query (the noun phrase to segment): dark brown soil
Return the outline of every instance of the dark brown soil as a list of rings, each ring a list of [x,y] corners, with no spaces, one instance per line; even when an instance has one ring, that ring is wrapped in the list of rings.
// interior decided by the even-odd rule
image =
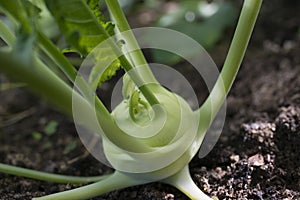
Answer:
[[[228,98],[227,117],[224,129],[219,141],[210,154],[202,159],[195,157],[191,163],[190,168],[193,179],[202,190],[211,196],[216,196],[220,199],[284,199],[293,200],[300,199],[300,81],[300,25],[300,12],[299,1],[286,1],[274,0],[264,2],[262,11],[244,62]],[[48,105],[21,89],[13,89],[0,93],[0,162],[43,171],[74,175],[95,175],[111,173],[112,169],[105,166],[88,154],[78,138],[73,124],[65,117],[49,107]],[[77,187],[78,185],[67,185],[50,183],[2,174],[0,174],[0,200],[11,200],[15,199],[24,200]],[[171,199],[182,200],[188,198],[176,189],[167,185],[155,183],[111,192],[93,199],[107,199],[111,200],[120,199],[138,199],[142,200]],[[220,43],[212,54],[216,62],[221,65],[229,41]],[[52,120],[59,122],[58,130],[52,135],[43,134],[45,125]],[[42,133],[42,139],[34,139],[31,134],[36,131]],[[67,150],[66,146],[71,143],[76,143],[75,149]],[[0,77],[4,83],[4,77]]]

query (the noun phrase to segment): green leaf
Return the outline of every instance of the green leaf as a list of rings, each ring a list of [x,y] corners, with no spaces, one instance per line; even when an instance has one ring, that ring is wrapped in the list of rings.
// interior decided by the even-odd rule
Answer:
[[[121,64],[119,60],[117,59],[113,60],[115,59],[114,53],[110,47],[106,45],[99,47],[98,47],[96,52],[93,52],[93,57],[95,65],[94,66],[91,71],[91,73],[89,77],[89,84],[90,82],[92,88],[95,89],[107,80],[111,79],[116,73],[118,69],[120,69]],[[109,64],[109,67],[105,68],[108,64]],[[101,72],[103,74],[100,76]],[[113,62],[110,61],[114,60],[113,61]]]
[[[104,16],[101,12],[99,8],[99,0],[86,0],[87,3],[89,7],[95,16],[99,24],[100,23],[102,25],[110,36],[114,35],[114,29],[115,27],[113,23],[111,22],[105,22]]]
[[[44,133],[49,136],[50,136],[56,133],[58,125],[58,122],[54,120],[51,120],[51,122],[50,120],[44,129]]]
[[[38,141],[42,139],[42,134],[39,132],[35,131],[33,133],[32,131],[32,136],[35,140],[39,140]]]
[[[77,141],[75,140],[71,142],[64,148],[63,153],[64,154],[68,154],[69,153],[77,147]]]
[[[108,31],[106,31],[102,24],[106,24],[103,20],[103,18],[100,12],[96,12],[95,1],[89,1],[90,6],[83,0],[45,0],[47,6],[50,11],[54,17],[69,44],[85,57],[100,43],[109,37]],[[108,25],[109,31],[111,31],[111,27]],[[93,7],[93,11],[91,10],[89,6]],[[94,13],[99,13],[95,16]]]
[[[53,15],[65,36],[68,43],[80,53],[81,55],[86,56],[102,42],[114,34],[114,25],[110,22],[105,22],[102,14],[99,9],[98,0],[59,0],[46,0],[46,4],[48,8]],[[110,59],[114,52],[111,47],[107,45],[103,48],[97,50],[96,54],[93,52],[94,63],[94,67],[89,78],[93,88],[96,87],[112,77],[120,67],[120,62],[116,60],[106,69],[101,77],[99,77],[100,72],[103,70],[105,61]]]

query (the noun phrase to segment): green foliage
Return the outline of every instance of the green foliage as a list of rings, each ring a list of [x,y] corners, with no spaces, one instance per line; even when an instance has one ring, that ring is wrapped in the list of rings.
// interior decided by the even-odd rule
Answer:
[[[58,122],[54,120],[50,120],[45,126],[42,131],[44,134],[40,133],[42,132],[37,131],[33,131],[31,135],[32,135],[32,137],[36,140],[41,140],[43,138],[43,134],[45,137],[45,135],[50,136],[54,135],[57,131],[58,126]],[[48,141],[48,142],[52,143],[49,141]]]
[[[33,131],[31,134],[31,135],[35,140],[40,141],[43,137],[43,135],[51,136],[57,132],[58,122],[54,120],[50,120],[43,129],[42,133],[38,131]],[[52,146],[52,142],[49,141],[42,146],[45,148],[50,145],[50,147]]]
[[[54,17],[69,44],[84,56],[88,55],[88,54],[95,46],[101,42],[106,39],[103,27],[98,23],[96,18],[91,11],[87,5],[83,0],[63,0],[65,1],[57,0],[45,0],[46,4],[48,8]]]
[[[42,134],[40,132],[36,131],[32,132],[32,136],[35,140],[39,140],[38,141],[42,139]]]
[[[81,55],[86,56],[99,44],[114,34],[114,25],[110,22],[105,22],[104,17],[100,11],[97,0],[87,0],[86,2],[83,0],[46,0],[46,4],[48,8],[53,15],[60,28],[69,44],[71,44],[75,51],[79,52]],[[113,49],[109,46],[99,51],[97,51],[97,55],[95,55],[95,68],[94,68],[90,78],[92,85],[95,85],[95,83],[100,84],[114,76],[116,72],[120,67],[120,62],[116,61],[106,70],[104,72],[102,77],[98,77],[99,72],[102,70],[103,66],[96,65],[98,63],[103,64],[102,59],[106,59],[106,56],[114,53]]]
[[[98,23],[102,25],[109,35],[112,36],[114,35],[114,27],[115,27],[113,23],[109,21],[107,22],[105,22],[104,15],[100,12],[99,5],[99,0],[86,0],[87,3],[89,7],[93,13],[94,15],[97,19]]]
[[[54,120],[52,120],[48,122],[46,126],[45,126],[43,130],[46,135],[50,136],[56,133],[58,125],[58,122]]]
[[[95,89],[107,80],[111,79],[116,73],[120,68],[121,64],[119,60],[117,59],[116,59],[111,63],[107,63],[116,57],[114,54],[114,52],[110,46],[106,43],[103,45],[102,43],[101,47],[97,47],[97,49],[92,52],[93,60],[94,65],[91,71],[89,78],[89,82],[91,86],[91,88]],[[109,64],[109,67],[105,68],[107,64]],[[99,76],[102,72],[102,76],[100,78]]]

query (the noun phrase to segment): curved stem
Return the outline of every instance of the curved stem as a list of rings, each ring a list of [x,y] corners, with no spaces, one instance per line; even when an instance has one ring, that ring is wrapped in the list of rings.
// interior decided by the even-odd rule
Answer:
[[[41,62],[35,62],[33,66],[29,66],[17,59],[9,52],[0,52],[0,61],[1,59],[0,71],[29,85],[32,90],[52,103],[56,105],[56,107],[66,114],[72,116],[73,112],[72,101],[73,100],[74,105],[78,105],[77,110],[80,114],[76,120],[82,125],[83,125],[91,131],[95,133],[99,132],[98,119],[102,126],[103,132],[108,139],[119,147],[131,151],[140,151],[142,152],[149,151],[141,140],[123,133],[116,125],[110,114],[102,103],[97,104],[99,109],[96,112],[98,118],[96,120],[93,114],[95,112],[93,106],[83,97],[77,92],[72,90],[72,88],[58,77]]]
[[[230,89],[238,71],[246,51],[257,18],[263,0],[245,0],[240,16],[230,49],[226,58],[221,74],[225,88],[227,94]]]
[[[197,200],[211,200],[211,198],[207,195],[201,191],[191,178],[188,166],[185,166],[183,169],[174,175],[166,179],[162,180],[162,182],[166,183],[175,187],[181,191],[189,197],[189,198]]]
[[[78,75],[77,71],[75,68],[68,60],[60,51],[43,33],[39,32],[38,34],[38,38],[39,44],[41,48],[57,65],[60,69],[67,77],[72,83],[77,82],[76,86],[80,86],[80,88],[78,88],[83,95],[87,98],[90,94],[90,87],[81,75]],[[97,95],[94,95],[95,104],[96,108],[100,109],[108,114],[109,114],[109,112],[98,97]]]
[[[64,73],[70,81],[74,83],[77,75],[77,71],[75,68],[60,51],[43,33],[39,32],[37,37],[39,44],[40,48],[51,58]]]
[[[107,178],[103,180],[86,186],[80,187],[75,189],[46,196],[37,198],[33,198],[33,200],[64,200],[68,199],[77,200],[87,199],[95,197],[111,191],[123,188],[147,183],[149,181],[143,180],[141,180],[133,177],[128,174],[124,174],[117,171],[115,173],[111,175]]]
[[[132,63],[136,66],[148,66],[145,69],[140,72],[142,77],[147,77],[147,80],[149,80],[154,83],[158,83],[150,69],[144,56],[134,35],[131,30],[131,28],[122,10],[118,1],[116,0],[105,0],[111,14],[114,20],[115,21],[120,32],[123,32],[128,31],[128,34],[125,35],[127,36],[125,39],[126,43],[129,47],[129,49],[136,49],[135,51],[129,52],[129,55],[134,63]]]
[[[231,45],[222,70],[220,75],[212,91],[207,99],[203,105],[198,111],[200,112],[201,119],[199,123],[200,129],[204,130],[202,129],[207,129],[214,118],[218,112],[224,101],[230,89],[239,69],[247,47],[255,24],[262,2],[262,0],[245,0],[243,6],[237,26]],[[206,118],[206,123],[202,120]]]
[[[9,52],[1,52],[0,57],[1,63],[0,70],[8,75],[17,79],[29,85],[33,90],[37,92],[44,97],[48,97],[46,98],[57,106],[57,107],[70,116],[72,113],[72,89],[64,82],[45,66],[41,66],[43,62],[37,62],[40,60],[36,59],[34,63],[36,67],[29,66],[21,61],[17,60],[15,56],[14,56]]]
[[[123,55],[119,58],[125,70],[129,72],[130,77],[139,88],[142,93],[146,99],[149,103],[151,105],[159,104],[159,102],[147,84],[144,84],[146,80],[151,83],[158,83],[154,77],[141,50],[140,49],[135,37],[133,34],[124,14],[117,0],[106,0],[106,3],[109,9],[111,14],[116,22],[117,25],[120,32],[128,31],[127,38],[125,38],[126,44],[132,49],[137,49],[129,53],[129,56],[132,58],[134,66],[143,66],[143,70],[139,71],[133,70],[132,71],[133,67],[125,56]]]
[[[87,96],[90,88],[82,76],[77,76],[77,70],[51,41],[51,40],[46,37],[42,32],[38,31],[38,35],[37,39],[39,44],[39,46],[45,53],[48,57],[56,63],[58,67],[67,77],[74,84],[76,77],[78,82],[82,88],[79,88],[83,95]],[[7,28],[1,20],[0,21],[0,35],[9,46],[12,46],[15,39],[15,37],[13,33]],[[98,97],[96,95],[95,98],[95,104],[96,108],[106,113],[108,117],[110,116],[109,112]],[[11,14],[12,18],[17,19],[16,14]],[[37,63],[41,64],[42,62],[41,61],[37,59]]]
[[[45,181],[60,183],[74,183],[72,184],[83,183],[96,182],[104,179],[110,176],[108,175],[98,176],[84,177],[61,175],[50,173],[37,171],[35,170],[27,169],[10,165],[0,163],[0,172],[5,173],[12,175],[21,176],[34,179]]]

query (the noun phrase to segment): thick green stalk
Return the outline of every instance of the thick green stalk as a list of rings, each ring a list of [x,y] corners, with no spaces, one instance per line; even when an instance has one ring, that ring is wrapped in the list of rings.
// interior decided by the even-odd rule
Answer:
[[[34,91],[39,93],[41,96],[46,97],[49,101],[53,103],[62,111],[70,116],[72,115],[72,89],[64,82],[52,73],[47,67],[43,66],[35,66],[41,64],[41,62],[35,62],[34,66],[25,65],[22,61],[18,61],[15,56],[12,56],[11,53],[1,52],[0,55],[1,64],[0,66],[0,70],[6,74],[19,80],[31,86]]]
[[[68,61],[66,57],[62,55],[61,51],[46,37],[43,33],[39,32],[37,37],[38,43],[41,48],[57,65],[64,73],[68,78],[70,81],[74,83],[77,75],[77,71],[72,64]]]
[[[45,37],[45,35],[39,32],[38,35],[38,41],[41,48],[57,65],[64,73],[69,79],[70,81],[74,82],[77,74],[77,70],[70,63],[61,53],[53,44],[49,39]],[[0,20],[0,37],[9,45],[7,46],[11,46],[13,45],[16,38],[15,36],[8,27],[4,24],[2,20]]]
[[[199,109],[200,113],[201,120],[199,120],[200,124],[200,132],[206,131],[204,130],[207,129],[219,110],[223,103],[229,91],[236,76],[242,61],[250,39],[257,17],[263,0],[245,0],[243,6],[237,26],[231,45],[222,70],[220,76],[217,81],[214,87],[209,96],[201,108]]]
[[[111,191],[123,188],[146,183],[150,181],[138,179],[132,176],[125,174],[124,174],[117,171],[112,175],[111,175],[107,178],[101,181],[85,186],[71,190],[37,198],[33,198],[33,200],[64,200],[69,199],[76,200],[89,199],[103,194]]]
[[[226,93],[228,93],[230,89],[238,71],[246,51],[257,18],[263,0],[245,0],[237,26],[233,39],[232,43],[225,61],[221,74],[225,88]]]
[[[124,68],[126,72],[130,72],[129,75],[130,77],[137,86],[139,86],[139,88],[142,93],[150,105],[160,104],[159,103],[159,102],[155,96],[152,92],[147,84],[144,84],[145,82],[141,76],[138,72],[138,71],[134,69],[133,65],[132,65],[121,51],[120,49],[113,40],[109,37],[108,33],[105,32],[106,38],[109,38],[107,41],[110,46],[113,50],[116,55],[119,56],[119,59],[123,68]]]
[[[99,122],[101,126],[104,136],[117,146],[125,150],[139,152],[147,152],[151,151],[151,147],[147,148],[142,140],[123,133],[116,125],[110,114],[102,103],[98,102],[97,110],[96,111],[89,101],[76,92],[72,90],[72,88],[63,81],[41,62],[35,62],[33,66],[29,66],[19,60],[8,52],[0,52],[0,58],[1,62],[0,67],[0,71],[16,79],[25,83],[34,91],[55,105],[59,109],[70,116],[72,116],[73,112],[72,106],[75,101],[77,106],[76,108],[78,113],[81,113],[77,117],[77,121],[91,131],[95,133],[99,133]],[[96,112],[97,117],[93,114]]]
[[[87,98],[90,94],[90,88],[87,83],[82,76],[78,75],[77,71],[74,67],[68,60],[60,51],[43,33],[39,32],[38,35],[38,41],[41,48],[57,65],[64,73],[67,77],[72,83],[77,82],[77,86],[80,86],[80,92]],[[99,96],[94,96],[95,103],[96,109],[103,109],[107,110],[104,112],[108,113],[109,111],[103,105],[101,101],[98,97]]]
[[[94,114],[93,116],[94,109],[90,103],[76,92],[74,94],[72,88],[58,77],[38,59],[36,58],[33,66],[29,66],[24,63],[8,52],[1,52],[0,57],[1,63],[0,70],[8,75],[26,83],[30,86],[32,90],[36,92],[57,106],[57,108],[70,116],[73,114],[72,105],[72,94],[73,96],[73,100],[77,102],[80,106],[76,107],[81,111],[79,122],[86,127],[95,133],[99,133],[97,119],[94,119]],[[112,119],[112,117],[106,108],[97,97],[95,101],[96,110],[98,119],[103,126],[105,136],[116,145],[126,150],[132,151],[136,150],[141,152],[150,151],[144,146],[143,142],[124,133],[117,127]],[[55,60],[62,68],[66,67],[66,72],[69,73],[70,80],[74,79],[73,70],[64,64],[69,65],[68,62],[64,56],[60,54],[59,50],[52,45],[48,47],[49,41],[40,34],[39,37],[41,44],[45,49],[46,55],[50,54],[49,57]],[[79,84],[81,86],[80,90],[86,97],[90,97],[92,94],[85,94],[90,92],[90,90],[86,85],[82,77],[80,77]],[[142,87],[141,91],[144,91],[144,93],[153,104],[158,103],[155,97],[149,89]],[[126,65],[126,59],[123,59],[123,63],[131,69],[130,64]],[[14,35],[5,34],[4,36],[9,38]],[[133,79],[138,78],[140,77],[136,75]]]
[[[66,76],[72,83],[74,83],[76,78],[77,83],[80,83],[81,88],[80,89],[82,93],[86,96],[88,95],[84,93],[89,92],[89,87],[85,80],[84,80],[82,76],[78,76],[77,70],[75,68],[61,52],[52,42],[52,41],[45,36],[40,30],[38,30],[37,39],[39,46],[45,53],[58,67]],[[8,46],[11,46],[13,40],[10,38],[15,38],[13,34],[10,35],[7,34],[2,36],[5,41],[7,40],[10,41]],[[101,104],[102,104],[99,98],[95,96],[96,105],[97,107]],[[13,14],[11,16],[16,20],[17,20],[16,16],[17,15]],[[4,29],[3,30],[3,34],[4,33],[8,32]],[[2,33],[2,29],[0,29],[1,31]],[[104,108],[107,110],[105,107]]]
[[[198,188],[198,187],[191,178],[188,166],[185,166],[183,169],[174,175],[165,179],[161,181],[175,187],[192,199],[206,200],[210,200],[212,199]]]
[[[43,172],[23,168],[5,164],[0,163],[0,172],[3,173],[30,178],[45,181],[60,183],[74,183],[72,184],[87,183],[100,181],[110,176],[110,175],[97,176],[85,177],[71,176],[65,175],[61,175]]]
[[[105,0],[111,14],[120,32],[127,32],[125,40],[126,40],[126,44],[125,45],[131,47],[128,49],[137,49],[134,51],[129,53],[130,58],[131,58],[134,63],[135,66],[147,66],[145,69],[140,72],[142,77],[147,77],[147,80],[149,80],[154,83],[157,83],[157,81],[153,75],[142,52],[134,35],[131,30],[130,26],[122,10],[118,1],[119,0]]]
[[[77,83],[82,87],[78,89],[80,89],[81,93],[87,97],[90,93],[89,87],[83,77],[78,75],[77,71],[74,67],[60,51],[41,31],[38,31],[37,38],[39,46],[46,54],[50,59],[56,63],[60,70],[64,72],[64,73],[70,81],[74,83],[76,78]],[[5,41],[7,41],[10,46],[12,45],[15,37],[3,23],[2,20],[0,26],[1,35]],[[102,103],[99,98],[95,96],[95,102],[96,108],[101,107],[100,109],[105,109],[108,114],[108,111],[104,106],[102,108]],[[17,12],[11,12],[7,11],[9,15],[12,19],[17,20],[20,18]],[[146,96],[151,96],[148,99],[154,99],[151,90],[149,95],[147,95],[149,91],[145,89]],[[112,47],[114,47],[115,51],[120,51],[118,47],[117,47],[115,43],[111,42]],[[105,33],[107,38],[109,37],[107,33],[103,27],[99,25],[104,34]],[[27,21],[21,21],[22,25],[27,24]],[[125,62],[123,60],[124,66],[127,66]],[[20,9],[24,9],[21,5]],[[154,103],[158,103],[155,100]],[[131,69],[130,66],[127,68]],[[17,3],[19,2],[14,2]]]
[[[127,59],[122,52],[115,40],[112,38],[101,24],[98,24],[98,27],[104,37],[104,39],[107,39],[107,42],[117,56],[118,56],[122,66],[127,72],[131,71],[133,73],[129,73],[130,77],[136,85],[137,85],[144,96],[149,103],[150,105],[154,105],[159,103],[159,102],[151,90],[150,90],[148,85],[143,83],[145,83],[145,82],[141,76],[135,71],[133,71],[133,66]],[[83,5],[87,6],[86,4]],[[124,12],[122,11],[121,11],[122,13]],[[96,16],[95,19],[96,21]]]
[[[91,19],[96,27],[97,25],[97,34],[101,35],[103,37],[103,41],[107,42],[107,45],[111,47],[111,48],[117,57],[118,56],[122,66],[127,72],[131,71],[133,68],[132,64],[131,64],[123,54],[119,46],[115,40],[115,38],[111,37],[107,31],[105,29],[100,23],[97,23],[97,19],[95,15],[94,15],[85,1],[81,0],[78,1],[82,3],[80,5],[85,7],[84,10],[86,10],[90,16],[90,21]],[[157,104],[158,102],[156,98],[150,89],[149,90],[147,85],[139,88],[147,100],[151,105]],[[67,76],[72,80],[74,79],[74,73],[72,72],[72,68],[68,67],[68,63],[64,62],[65,61],[58,57],[56,57],[60,59],[54,60],[60,62],[60,66],[61,66],[64,72],[66,72]],[[144,83],[143,79],[139,76],[139,74],[135,72],[136,73],[131,73],[131,78],[136,84],[141,82]],[[51,47],[52,46],[48,47],[46,46],[48,45],[43,45],[43,47],[46,51],[50,52],[53,56],[55,52],[55,48]],[[47,40],[39,35],[40,42],[44,42],[46,44]],[[49,2],[48,6],[52,7],[50,2],[52,1],[46,1],[47,5]],[[56,5],[64,6],[64,3],[60,3]],[[80,92],[84,92],[85,90],[84,89]],[[53,7],[54,8],[50,8],[50,10],[55,8]],[[63,2],[64,1],[59,1],[59,2]],[[56,2],[54,5],[58,2]],[[84,84],[81,85],[84,86]]]

